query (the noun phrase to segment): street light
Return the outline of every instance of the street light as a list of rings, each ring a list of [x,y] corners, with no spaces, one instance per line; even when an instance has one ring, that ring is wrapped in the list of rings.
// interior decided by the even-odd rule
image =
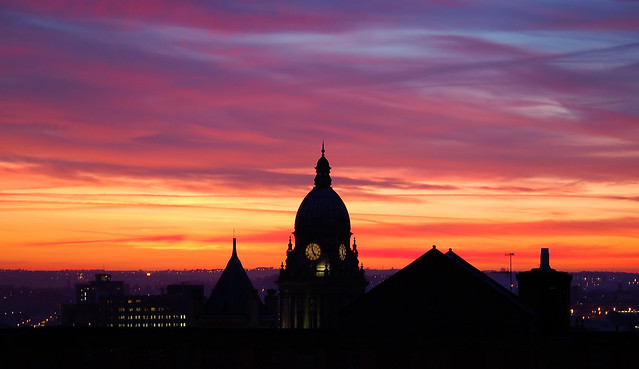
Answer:
[[[509,253],[505,253],[505,256],[509,256],[509,266],[510,284],[510,289],[511,293],[513,292],[513,288],[512,269],[512,258],[514,255],[515,254],[511,252]]]

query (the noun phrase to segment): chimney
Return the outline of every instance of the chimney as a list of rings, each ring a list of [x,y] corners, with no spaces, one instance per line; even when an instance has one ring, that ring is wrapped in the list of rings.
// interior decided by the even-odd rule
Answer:
[[[529,271],[519,273],[516,276],[519,282],[519,296],[521,301],[537,312],[540,318],[539,327],[541,332],[547,334],[555,334],[563,332],[570,327],[570,282],[573,276],[565,272],[559,272],[551,268],[549,264],[549,248],[542,248],[540,255],[540,266]]]
[[[551,269],[549,263],[549,249],[547,248],[541,248],[540,261],[540,269]]]

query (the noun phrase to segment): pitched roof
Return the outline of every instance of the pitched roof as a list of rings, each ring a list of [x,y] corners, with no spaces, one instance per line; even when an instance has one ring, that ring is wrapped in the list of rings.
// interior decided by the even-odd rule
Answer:
[[[212,315],[247,315],[249,312],[249,299],[256,298],[255,290],[242,264],[237,255],[236,240],[234,237],[232,255],[211,294],[205,306],[205,313]]]
[[[345,327],[391,331],[404,330],[419,331],[424,334],[444,335],[449,334],[494,334],[531,333],[534,327],[534,314],[520,303],[516,296],[468,263],[450,250],[446,255],[442,253],[434,247],[413,262],[374,288],[343,312],[342,322]]]

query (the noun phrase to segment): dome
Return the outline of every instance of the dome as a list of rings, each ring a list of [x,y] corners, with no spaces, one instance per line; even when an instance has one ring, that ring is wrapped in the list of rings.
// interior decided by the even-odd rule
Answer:
[[[337,193],[330,187],[314,187],[306,196],[303,200],[297,212],[295,223],[295,232],[314,233],[318,232],[325,233],[325,232],[350,233],[350,218],[348,212],[344,203]]]
[[[305,234],[330,233],[348,233],[350,236],[350,218],[348,212],[344,203],[337,193],[331,188],[330,167],[328,160],[324,156],[324,145],[322,145],[322,154],[316,165],[315,187],[311,190],[303,200],[297,212],[295,223],[295,230],[296,234],[305,233]]]

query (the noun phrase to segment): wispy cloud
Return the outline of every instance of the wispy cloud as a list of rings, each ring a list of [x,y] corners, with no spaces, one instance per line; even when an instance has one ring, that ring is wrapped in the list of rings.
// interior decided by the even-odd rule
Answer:
[[[351,201],[348,208],[378,213],[372,207],[403,216],[449,216],[453,219],[475,218],[480,210],[530,237],[549,228],[554,235],[631,234],[621,220],[637,217],[622,201],[636,202],[639,168],[639,63],[639,6],[634,2],[578,1],[541,1],[533,7],[522,3],[456,1],[452,2],[366,1],[333,2],[286,1],[218,3],[149,1],[110,1],[104,4],[61,0],[57,1],[5,1],[0,7],[0,167],[3,180],[0,190],[7,211],[55,207],[37,193],[76,194],[77,202],[90,206],[89,193],[172,195],[171,206],[199,208],[181,197],[224,193],[243,204],[208,203],[201,206],[224,212],[259,203],[260,212],[247,217],[253,227],[266,210],[283,211],[280,203],[264,204],[266,200],[283,198],[291,213],[312,182],[321,139],[326,140],[336,189]],[[498,217],[490,196],[536,196],[537,203],[516,201],[504,213],[528,214],[529,222]],[[133,209],[131,215],[162,205],[124,196],[112,202]],[[488,221],[464,228],[477,238],[501,230]],[[256,234],[275,242],[265,229],[283,229],[280,218],[267,218]],[[425,228],[398,229],[391,227],[383,231],[417,237]],[[202,236],[176,218],[189,242]],[[466,204],[453,198],[447,205],[432,196],[464,196]],[[442,234],[455,230],[441,224],[425,229]],[[12,241],[23,227],[1,235]],[[227,227],[222,215],[210,224]],[[563,210],[574,223],[555,217]],[[547,202],[558,201],[556,208],[568,207],[553,212]],[[28,192],[36,196],[17,198],[11,194]],[[597,217],[611,222],[590,224]],[[372,235],[381,231],[363,226]],[[383,255],[384,245],[373,244]],[[576,203],[582,197],[588,206]]]

